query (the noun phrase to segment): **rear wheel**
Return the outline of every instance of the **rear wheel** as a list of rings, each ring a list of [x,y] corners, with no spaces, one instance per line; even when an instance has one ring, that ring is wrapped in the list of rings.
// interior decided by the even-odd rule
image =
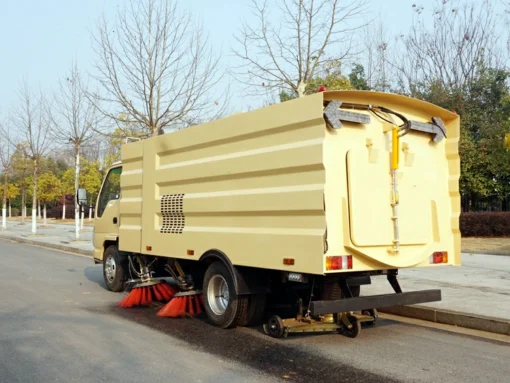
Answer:
[[[261,324],[263,322],[266,306],[266,294],[254,294],[249,296],[248,301],[248,307],[246,311],[246,317],[240,320],[238,323],[239,326],[253,326]]]
[[[124,290],[127,273],[127,259],[119,253],[118,249],[116,245],[109,245],[104,253],[103,266],[103,274],[105,283],[108,290],[116,292],[120,292]]]
[[[248,302],[248,296],[240,296],[236,294],[234,282],[229,270],[221,261],[216,261],[209,266],[205,273],[203,284],[204,308],[211,323],[220,328],[231,328],[236,326],[243,322],[247,316]]]

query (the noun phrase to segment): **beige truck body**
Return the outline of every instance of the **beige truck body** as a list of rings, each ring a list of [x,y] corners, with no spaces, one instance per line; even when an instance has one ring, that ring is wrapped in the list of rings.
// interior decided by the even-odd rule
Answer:
[[[213,249],[223,252],[233,265],[316,274],[327,274],[326,257],[352,255],[352,269],[339,271],[368,271],[420,267],[436,267],[429,260],[434,252],[448,252],[447,265],[461,265],[459,224],[460,206],[459,186],[460,165],[458,153],[459,116],[429,103],[398,95],[359,91],[329,91],[315,94],[140,141],[124,144],[121,153],[120,199],[108,202],[109,206],[95,222],[94,257],[101,261],[105,241],[117,241],[121,251],[157,256],[198,260],[206,252]],[[334,100],[347,104],[363,104],[383,106],[401,113],[423,130],[412,130],[400,139],[398,181],[398,220],[400,245],[396,252],[391,176],[392,125],[367,110],[344,110],[359,116],[364,114],[365,123],[341,121],[341,127],[333,127],[325,120],[325,103]],[[444,122],[446,137],[435,138],[438,133],[430,123],[434,117]]]

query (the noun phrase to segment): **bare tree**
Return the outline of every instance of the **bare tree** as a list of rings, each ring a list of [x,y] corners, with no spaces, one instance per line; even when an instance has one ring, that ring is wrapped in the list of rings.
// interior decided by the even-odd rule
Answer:
[[[497,16],[494,10],[493,0],[485,0],[478,2],[460,4],[459,1],[438,0],[432,10],[433,22],[428,21],[423,17],[424,7],[415,7],[415,17],[410,33],[401,37],[400,49],[392,59],[392,66],[395,68],[400,90],[412,94],[420,84],[440,83],[445,89],[459,89],[465,87],[487,67],[497,68],[502,66],[507,59],[501,55],[503,51],[499,35],[496,31]]]
[[[283,89],[299,96],[304,96],[307,84],[315,76],[318,69],[331,60],[344,60],[350,57],[353,48],[354,34],[362,26],[359,22],[367,4],[367,0],[352,0],[348,3],[338,0],[279,0],[271,3],[275,7],[270,7],[268,0],[252,0],[254,14],[258,23],[254,25],[245,22],[240,32],[235,38],[239,46],[232,51],[244,63],[234,69],[234,75],[257,94],[264,94],[267,90],[276,91]]]
[[[45,99],[42,94],[36,100],[28,88],[28,84],[23,82],[19,95],[19,104],[13,115],[13,124],[22,135],[22,140],[27,144],[21,147],[26,151],[25,154],[32,162],[33,166],[33,190],[32,213],[32,233],[37,234],[37,224],[36,220],[37,210],[37,177],[39,173],[39,166],[42,158],[49,148],[51,143],[51,139],[49,134],[50,120],[48,114],[49,107]]]
[[[26,176],[32,171],[30,161],[27,155],[27,151],[28,153],[26,142],[19,142],[15,143],[14,140],[9,142],[14,146],[15,146],[15,150],[12,156],[12,170],[15,175],[19,177],[18,183],[21,190],[21,225],[25,225],[25,220],[27,216],[26,201],[26,195],[27,187]]]
[[[11,174],[12,168],[12,160],[13,148],[9,125],[6,127],[1,125],[0,126],[0,164],[2,168],[3,175],[4,181],[3,193],[2,206],[2,230],[7,230],[7,202],[8,182],[8,178]]]
[[[116,24],[111,27],[104,18],[99,22],[97,33],[94,37],[97,61],[95,66],[99,74],[93,76],[99,83],[103,91],[103,95],[95,94],[98,101],[92,100],[97,108],[121,128],[127,121],[136,124],[144,130],[149,137],[164,133],[163,128],[175,122],[185,124],[189,119],[200,118],[214,118],[224,112],[223,103],[218,99],[212,98],[213,89],[222,77],[219,68],[219,58],[213,56],[202,27],[193,22],[191,14],[180,10],[176,0],[130,0],[124,8],[119,10]],[[122,120],[121,115],[128,117]]]
[[[366,77],[369,88],[383,92],[388,90],[391,79],[391,71],[388,63],[388,59],[391,54],[391,44],[386,24],[383,19],[378,18],[376,22],[372,23],[364,28],[363,37],[363,43],[364,47],[362,55],[364,66],[366,69]]]
[[[93,139],[94,128],[100,123],[100,116],[97,110],[86,94],[86,90],[76,63],[71,68],[65,80],[59,82],[59,91],[56,97],[56,104],[55,113],[51,113],[52,119],[52,130],[56,139],[61,143],[72,147],[75,169],[75,195],[79,187],[80,163],[80,159],[82,148]],[[80,213],[78,204],[75,204],[75,232],[76,240],[80,240]]]

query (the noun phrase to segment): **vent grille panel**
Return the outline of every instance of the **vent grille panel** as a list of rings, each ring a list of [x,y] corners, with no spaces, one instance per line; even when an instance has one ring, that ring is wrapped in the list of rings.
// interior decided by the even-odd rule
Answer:
[[[182,234],[185,224],[185,217],[183,211],[183,202],[184,194],[171,194],[167,195],[163,195],[161,199],[161,212],[163,219],[162,226],[160,232],[166,234]]]

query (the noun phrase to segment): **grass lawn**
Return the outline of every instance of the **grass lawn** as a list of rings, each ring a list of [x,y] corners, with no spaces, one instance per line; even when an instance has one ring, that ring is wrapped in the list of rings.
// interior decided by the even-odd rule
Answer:
[[[470,237],[468,238],[462,238],[461,246],[463,254],[464,253],[493,254],[498,255],[510,255],[510,238],[507,237],[503,238],[482,238]]]

